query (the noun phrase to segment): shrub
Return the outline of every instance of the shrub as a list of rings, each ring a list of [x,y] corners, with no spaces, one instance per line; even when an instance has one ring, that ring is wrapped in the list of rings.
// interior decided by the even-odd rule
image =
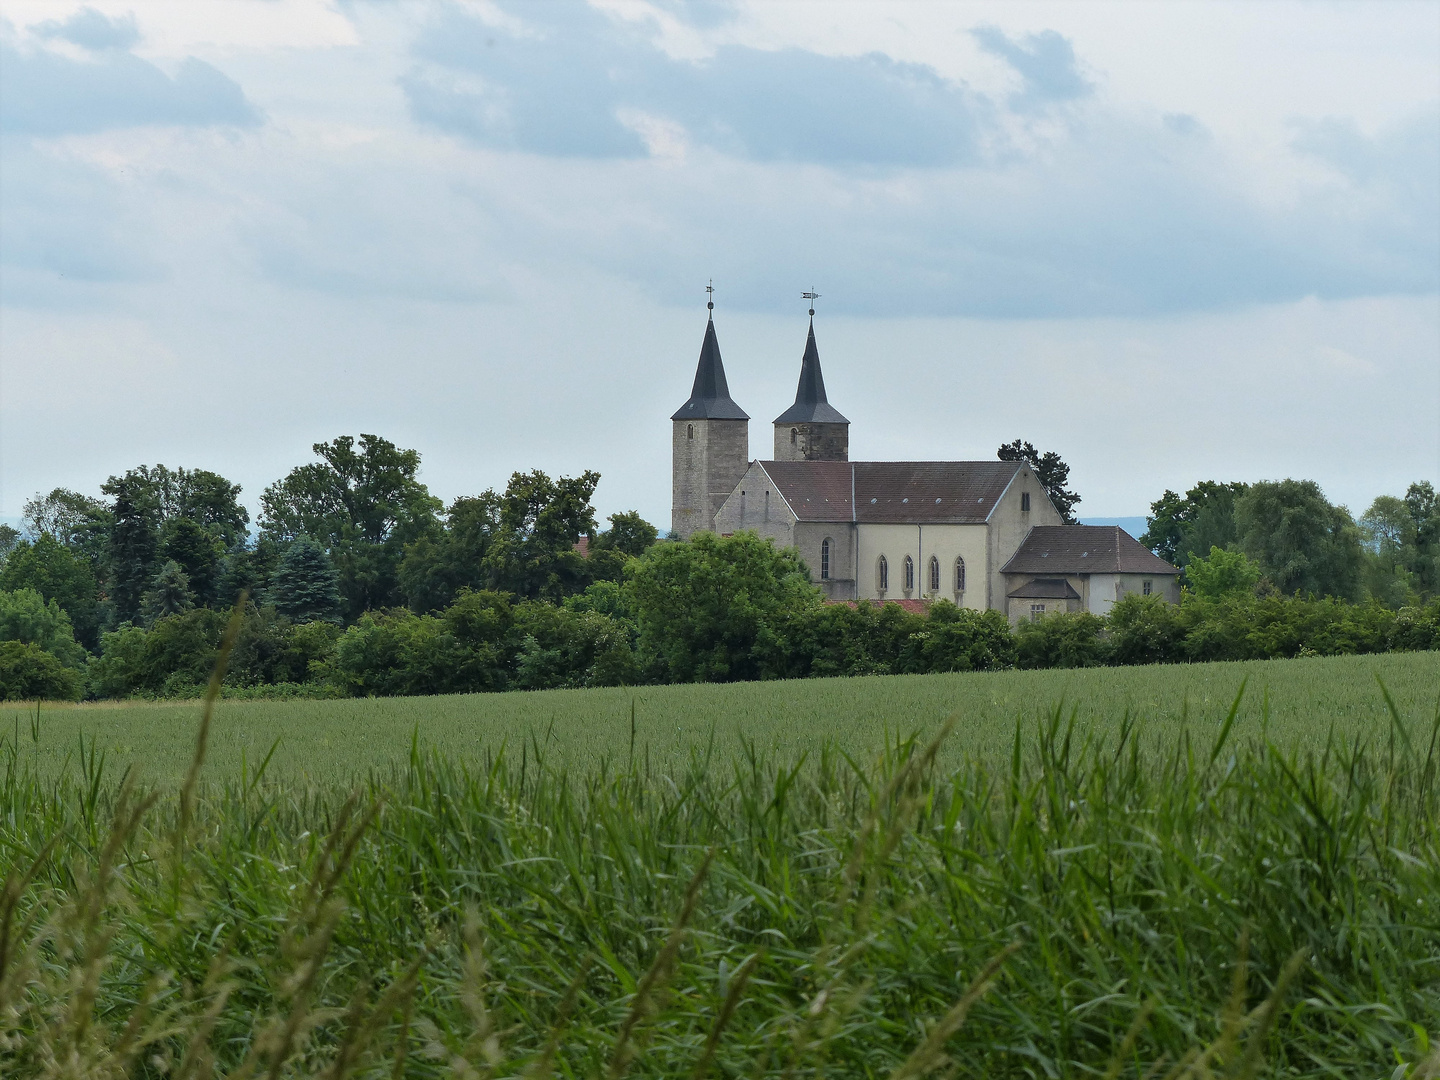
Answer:
[[[943,672],[989,670],[1014,666],[1016,658],[1015,640],[1004,615],[995,610],[979,611],[958,607],[945,599],[931,605],[924,622],[924,628],[912,634],[895,669],[902,672]]]
[[[58,662],[70,668],[79,668],[85,662],[85,651],[75,640],[70,617],[54,599],[46,600],[39,591],[28,587],[12,591],[0,591],[0,641],[16,641],[31,644],[55,657]]]
[[[80,698],[82,685],[79,673],[63,664],[54,656],[33,643],[14,640],[0,642],[0,700],[76,700]]]
[[[1105,619],[1088,612],[1056,612],[1034,620],[1021,622],[1015,630],[1017,665],[1022,668],[1071,668],[1095,666],[1107,662],[1107,643],[1103,635],[1106,625]]]
[[[1112,661],[1119,664],[1139,664],[1177,662],[1185,659],[1186,619],[1180,606],[1168,603],[1159,597],[1129,594],[1114,604],[1108,618],[1108,644]]]

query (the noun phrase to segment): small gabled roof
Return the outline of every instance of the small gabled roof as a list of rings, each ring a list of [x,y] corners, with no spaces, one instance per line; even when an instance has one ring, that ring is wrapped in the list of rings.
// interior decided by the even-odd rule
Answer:
[[[1009,461],[929,462],[760,461],[761,465],[799,521],[823,522],[984,524],[996,505],[1025,463]]]
[[[828,403],[816,343],[812,318],[802,361],[802,365],[795,402],[773,422],[777,425],[811,422],[849,424],[848,420]]]
[[[1076,600],[1081,599],[1080,595],[1065,578],[1036,578],[1007,593],[1007,598],[1030,599],[1053,599]]]
[[[712,317],[707,325],[690,398],[670,418],[676,421],[691,419],[722,419],[749,420],[748,416],[730,397]]]
[[[1118,526],[1076,525],[1033,527],[1015,554],[1000,570],[1005,574],[1042,574],[1046,575],[1132,573],[1162,575],[1178,575],[1180,570],[1154,554]]]

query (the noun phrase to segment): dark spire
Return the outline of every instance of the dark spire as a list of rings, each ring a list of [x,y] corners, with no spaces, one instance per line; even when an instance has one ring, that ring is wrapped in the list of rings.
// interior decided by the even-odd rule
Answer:
[[[774,424],[785,424],[811,422],[848,424],[848,420],[828,403],[814,333],[812,317],[803,358],[795,403],[775,420]]]
[[[707,325],[690,399],[671,417],[675,421],[691,419],[724,419],[749,420],[748,416],[730,397],[713,322],[713,314]],[[709,306],[713,309],[713,301]]]

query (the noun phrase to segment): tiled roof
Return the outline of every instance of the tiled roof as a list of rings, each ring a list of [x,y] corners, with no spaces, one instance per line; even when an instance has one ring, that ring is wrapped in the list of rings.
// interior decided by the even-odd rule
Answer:
[[[1079,600],[1081,596],[1065,578],[1036,578],[1007,593],[1007,598],[1034,599],[1056,599]]]
[[[1157,556],[1120,528],[1113,526],[1062,525],[1033,527],[1015,554],[1001,569],[1003,574],[1043,574],[1048,575],[1110,573],[1139,573],[1161,575],[1178,575],[1180,570]]]
[[[1024,466],[1018,462],[987,461],[971,462],[905,462],[761,461],[762,466],[800,521],[838,522],[855,520],[862,523],[983,524],[1004,491]],[[854,503],[852,511],[852,476]]]

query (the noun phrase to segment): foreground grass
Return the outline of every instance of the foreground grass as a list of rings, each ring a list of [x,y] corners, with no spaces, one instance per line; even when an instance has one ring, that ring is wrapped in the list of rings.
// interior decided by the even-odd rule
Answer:
[[[977,755],[993,762],[1007,757],[1017,718],[1027,730],[1060,699],[1077,704],[1077,730],[1111,739],[1128,714],[1158,736],[1175,738],[1184,726],[1200,737],[1213,737],[1241,680],[1250,680],[1238,720],[1240,732],[1258,732],[1267,693],[1270,701],[1268,735],[1282,746],[1321,741],[1332,728],[1342,738],[1385,730],[1389,720],[1375,683],[1382,678],[1406,717],[1429,716],[1440,696],[1440,652],[1419,653],[1080,670],[821,679],[788,682],[580,690],[411,698],[219,703],[210,749],[209,777],[237,779],[274,749],[269,775],[344,784],[407,753],[414,733],[443,757],[473,762],[538,741],[550,762],[584,773],[627,757],[633,745],[658,770],[682,768],[692,750],[712,742],[727,756],[746,738],[783,757],[798,755],[824,741],[853,754],[871,756],[895,733],[930,735],[951,716],[958,724],[942,751],[942,764],[950,767]],[[18,734],[28,763],[44,776],[79,767],[79,738],[91,739],[115,772],[133,765],[148,781],[179,783],[191,758],[195,709],[194,703],[125,703],[42,708],[39,727],[32,727],[33,710],[12,703],[0,706],[0,733]]]
[[[1127,1077],[1156,1076],[1415,1077],[1440,1075],[1440,802],[1440,714],[1390,720],[1363,738],[1323,734],[1336,708],[1307,740],[1274,741],[1275,717],[1241,728],[1238,706],[1204,734],[1140,728],[1122,718],[1083,734],[1075,707],[1012,730],[1007,754],[959,745],[953,767],[910,739],[857,762],[824,745],[805,758],[710,745],[673,770],[621,753],[605,769],[562,768],[540,743],[475,769],[422,745],[354,790],[296,779],[186,783],[151,797],[108,780],[92,755],[61,778],[36,773],[13,743],[0,766],[0,860],[10,868],[0,919],[0,1076],[811,1076]]]

